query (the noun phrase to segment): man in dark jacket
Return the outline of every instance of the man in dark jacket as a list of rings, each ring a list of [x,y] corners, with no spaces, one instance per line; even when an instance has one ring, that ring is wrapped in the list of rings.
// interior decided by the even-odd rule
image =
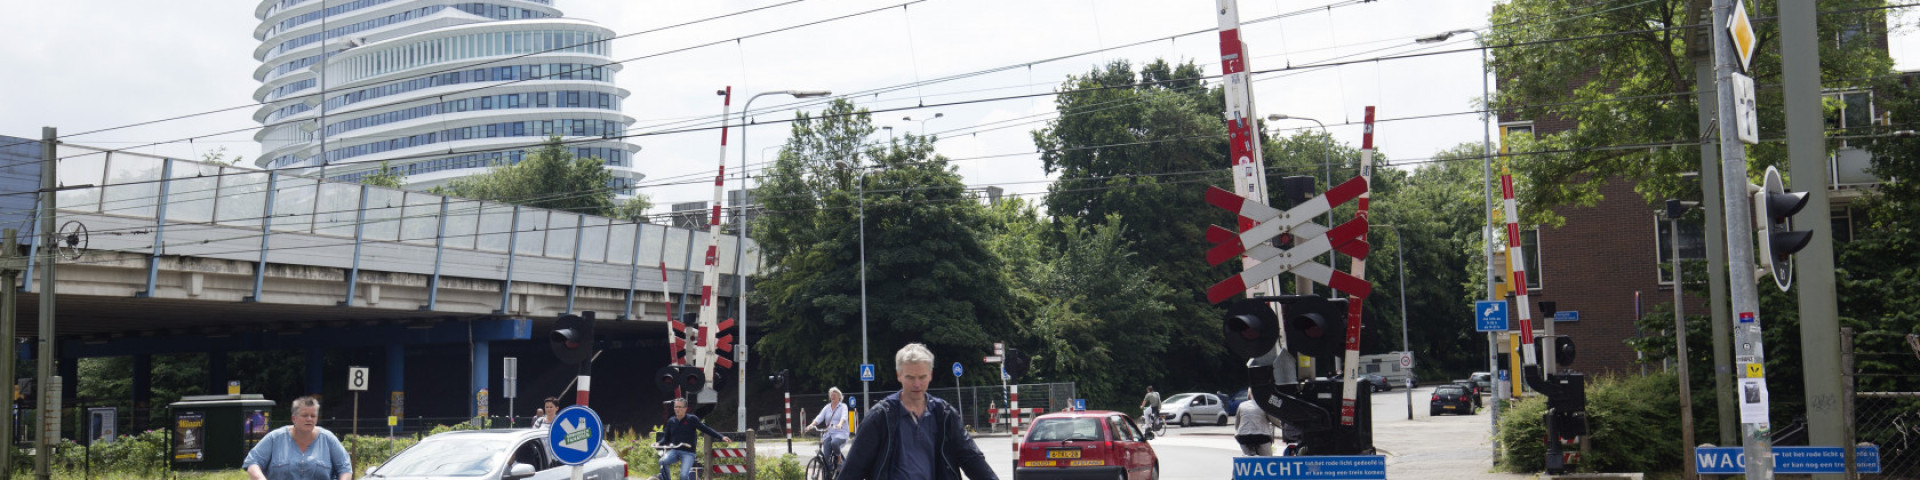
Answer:
[[[959,412],[949,403],[925,393],[931,382],[933,355],[921,344],[913,342],[896,353],[896,371],[903,388],[872,407],[862,419],[839,480],[960,480],[963,469],[967,478],[974,480],[998,480],[970,435],[964,429]]]
[[[730,438],[707,426],[695,415],[689,413],[686,398],[675,398],[673,402],[674,416],[666,421],[657,441],[661,445],[671,447],[661,456],[659,480],[671,480],[669,468],[673,463],[680,462],[681,480],[689,480],[693,478],[692,473],[693,465],[696,455],[694,448],[696,440],[696,432],[702,432],[723,442],[731,442]]]

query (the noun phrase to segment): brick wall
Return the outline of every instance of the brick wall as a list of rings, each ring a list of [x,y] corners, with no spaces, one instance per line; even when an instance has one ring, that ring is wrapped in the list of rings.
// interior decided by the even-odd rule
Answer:
[[[1631,181],[1615,178],[1600,189],[1605,198],[1593,207],[1563,207],[1557,211],[1568,220],[1562,228],[1542,228],[1540,244],[1539,260],[1542,289],[1533,292],[1530,301],[1556,301],[1559,311],[1579,311],[1579,321],[1555,323],[1556,333],[1573,337],[1578,354],[1571,368],[1591,375],[1606,372],[1638,374],[1641,370],[1634,351],[1625,341],[1635,337],[1636,291],[1641,313],[1672,302],[1672,291],[1659,285],[1655,209],[1632,189]],[[1685,312],[1705,313],[1706,301],[1689,297]],[[1689,338],[1690,347],[1697,350],[1707,346],[1708,338]],[[1671,335],[1670,330],[1641,331],[1638,335]],[[1649,369],[1660,368],[1656,361]]]

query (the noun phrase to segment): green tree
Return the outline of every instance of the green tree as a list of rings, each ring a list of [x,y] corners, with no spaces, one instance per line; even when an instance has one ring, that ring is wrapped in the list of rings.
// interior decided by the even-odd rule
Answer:
[[[361,183],[367,185],[385,187],[397,189],[402,188],[405,183],[405,175],[397,169],[390,167],[387,161],[382,161],[376,173],[363,177]]]
[[[759,349],[773,361],[799,365],[800,380],[818,386],[847,385],[857,381],[851,365],[860,364],[863,321],[860,268],[860,210],[865,201],[866,316],[871,361],[879,366],[881,380],[891,376],[892,363],[884,360],[906,342],[925,342],[940,358],[967,358],[985,354],[993,341],[1012,334],[1011,297],[998,260],[982,237],[987,215],[945,157],[934,154],[930,138],[910,135],[885,145],[866,144],[874,129],[868,113],[841,99],[816,116],[801,113],[764,186],[753,193],[769,213],[755,219],[754,230],[771,266],[756,288],[768,311],[762,322],[771,331],[759,339]]]
[[[1699,195],[1695,180],[1679,178],[1678,173],[1697,170],[1700,138],[1695,72],[1689,52],[1706,46],[1690,44],[1722,33],[1703,34],[1711,22],[1689,14],[1690,0],[1665,0],[1619,5],[1576,0],[1512,0],[1495,9],[1486,43],[1492,47],[1492,69],[1501,74],[1501,85],[1493,104],[1506,120],[1524,119],[1572,123],[1568,130],[1540,135],[1537,142],[1509,145],[1519,183],[1529,186],[1518,193],[1519,204],[1532,223],[1559,224],[1553,209],[1565,206],[1592,206],[1599,200],[1598,186],[1617,177],[1629,180],[1649,200]],[[1891,72],[1891,61],[1883,47],[1874,46],[1881,10],[1885,0],[1838,0],[1820,2],[1819,29],[1844,42],[1822,41],[1820,54],[1823,83],[1831,87],[1856,86]],[[1761,132],[1779,132],[1785,127],[1778,85],[1782,83],[1777,22],[1754,22],[1759,40],[1749,73],[1761,87],[1758,93]],[[1764,142],[1747,149],[1755,167],[1784,164],[1784,143]],[[1766,19],[1775,15],[1772,2],[1749,2],[1749,16]]]
[[[1370,278],[1375,280],[1374,298],[1389,302],[1369,301],[1368,309],[1384,309],[1380,315],[1397,321],[1383,323],[1386,328],[1396,329],[1405,321],[1421,378],[1451,378],[1462,372],[1486,369],[1485,336],[1474,330],[1470,300],[1484,298],[1485,275],[1480,234],[1482,199],[1480,157],[1482,148],[1476,144],[1463,144],[1435,155],[1433,162],[1416,168],[1397,191],[1376,197],[1371,219],[1375,224],[1394,225],[1393,229],[1375,228],[1370,238],[1374,249],[1369,258]],[[1401,270],[1394,264],[1404,252],[1408,319],[1399,319],[1398,281]],[[1396,347],[1401,344],[1396,330],[1384,344]],[[1394,229],[1401,237],[1396,245]]]
[[[1223,387],[1244,381],[1219,340],[1219,308],[1206,303],[1205,289],[1233,273],[1238,262],[1209,267],[1204,260],[1206,228],[1211,225],[1232,225],[1233,216],[1204,202],[1205,185],[1228,183],[1223,100],[1219,90],[1203,87],[1201,68],[1191,63],[1174,66],[1164,61],[1151,62],[1136,74],[1129,62],[1117,61],[1065,81],[1055,102],[1061,116],[1033,134],[1047,173],[1056,177],[1045,202],[1048,216],[1058,220],[1072,217],[1095,222],[1117,213],[1128,222],[1123,234],[1142,265],[1177,293],[1167,320],[1183,327],[1171,330],[1160,370],[1126,380],[1121,391],[1140,391],[1150,384],[1161,384],[1163,389],[1190,387]],[[1163,376],[1168,372],[1181,372],[1177,379]]]
[[[613,174],[607,170],[602,159],[591,157],[577,158],[564,147],[558,136],[549,138],[538,150],[528,153],[521,162],[496,167],[483,174],[460,178],[434,190],[439,193],[473,199],[499,201],[534,207],[613,217],[632,218],[635,207],[642,212],[651,205],[641,196],[622,204],[616,204]]]

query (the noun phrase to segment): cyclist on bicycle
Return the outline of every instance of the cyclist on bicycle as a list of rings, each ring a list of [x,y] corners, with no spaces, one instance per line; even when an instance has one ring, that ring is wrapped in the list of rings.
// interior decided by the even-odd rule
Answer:
[[[805,429],[805,431],[822,430],[821,448],[832,453],[832,457],[838,460],[843,458],[841,449],[847,441],[849,436],[848,427],[848,408],[843,398],[843,394],[837,387],[829,388],[829,402]]]
[[[1160,413],[1162,406],[1162,400],[1159,394],[1154,390],[1152,386],[1148,386],[1146,394],[1140,406],[1146,408],[1148,413],[1148,419],[1144,419],[1149,428],[1155,423],[1160,422]]]

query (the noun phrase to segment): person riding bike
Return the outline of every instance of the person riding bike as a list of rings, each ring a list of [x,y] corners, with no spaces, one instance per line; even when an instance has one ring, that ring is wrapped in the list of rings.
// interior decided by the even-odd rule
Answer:
[[[1162,399],[1152,386],[1148,386],[1146,394],[1140,406],[1146,408],[1148,417],[1146,424],[1150,426],[1161,421],[1160,418],[1160,413],[1162,406]]]
[[[829,451],[836,460],[844,460],[841,449],[847,441],[849,436],[848,425],[848,407],[843,398],[843,394],[837,387],[829,388],[829,402],[803,431],[822,430],[821,448]]]

